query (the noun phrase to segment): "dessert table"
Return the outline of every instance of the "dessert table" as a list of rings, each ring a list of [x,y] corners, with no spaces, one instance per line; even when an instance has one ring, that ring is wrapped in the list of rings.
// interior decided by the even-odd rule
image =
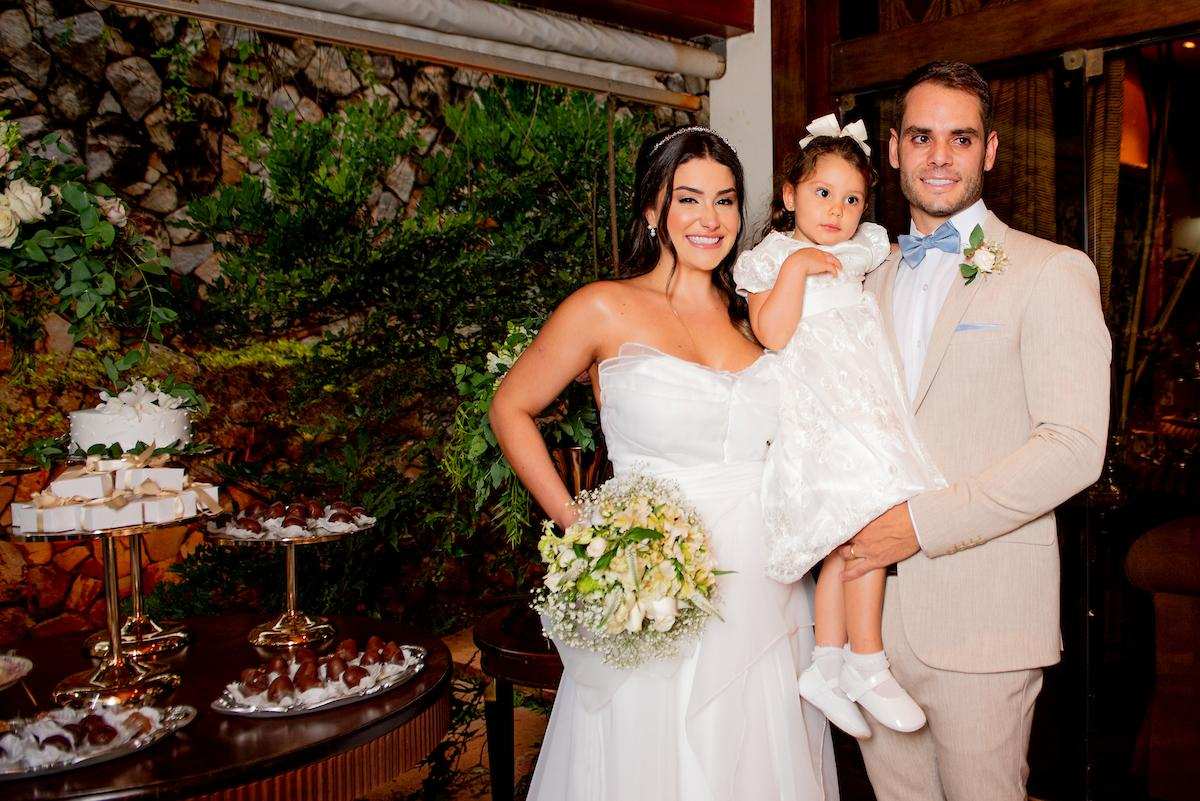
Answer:
[[[552,643],[543,636],[539,618],[526,601],[519,601],[501,608],[482,619],[475,627],[473,639],[481,654],[481,670],[492,680],[485,697],[485,718],[492,801],[512,801],[514,794],[514,684],[541,689],[557,689],[563,670],[561,659]]]
[[[0,796],[9,801],[41,799],[163,799],[329,801],[357,798],[415,765],[439,743],[449,726],[451,663],[450,652],[438,638],[398,624],[355,617],[331,617],[339,636],[364,641],[370,634],[426,648],[426,668],[407,683],[351,705],[294,717],[255,719],[220,714],[209,708],[228,682],[236,680],[240,671],[262,661],[247,641],[247,632],[262,620],[256,614],[184,620],[193,637],[189,647],[169,662],[182,681],[168,703],[193,705],[200,713],[189,726],[145,751],[109,762],[37,779],[0,782]],[[34,661],[33,671],[20,683],[0,693],[0,719],[34,713],[31,694],[42,710],[50,706],[53,687],[65,675],[87,667],[83,636],[22,641],[15,652]]]

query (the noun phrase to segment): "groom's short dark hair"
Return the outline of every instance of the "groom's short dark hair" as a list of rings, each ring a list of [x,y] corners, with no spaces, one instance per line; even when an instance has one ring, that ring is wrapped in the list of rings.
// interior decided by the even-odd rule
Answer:
[[[897,91],[893,127],[901,132],[907,97],[912,89],[923,83],[930,82],[947,88],[956,89],[974,95],[980,102],[985,135],[992,129],[993,119],[993,110],[991,94],[988,84],[974,67],[964,62],[952,61],[935,61],[926,64],[912,72],[906,77]]]

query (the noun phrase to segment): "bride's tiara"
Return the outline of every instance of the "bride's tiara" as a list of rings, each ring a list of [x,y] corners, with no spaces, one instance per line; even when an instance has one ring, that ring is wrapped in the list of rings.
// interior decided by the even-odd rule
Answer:
[[[703,126],[688,126],[677,130],[666,136],[654,145],[649,154],[652,155],[664,145],[673,139],[683,134],[691,132],[702,132],[710,134],[718,138],[736,154],[736,150],[728,140],[718,132],[710,128]]]

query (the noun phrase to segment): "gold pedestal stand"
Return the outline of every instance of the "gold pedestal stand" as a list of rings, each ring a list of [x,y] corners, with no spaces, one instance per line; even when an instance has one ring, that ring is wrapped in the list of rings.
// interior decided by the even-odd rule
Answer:
[[[82,705],[154,704],[162,700],[179,686],[180,676],[160,665],[147,665],[124,653],[120,625],[116,535],[108,532],[95,532],[102,542],[107,618],[108,653],[93,670],[85,670],[67,677],[57,685],[52,696],[59,704]]]
[[[170,528],[187,525],[199,516],[164,523],[146,524],[121,528],[55,533],[34,532],[8,527],[5,531],[11,540],[18,542],[53,542],[91,540],[100,540],[106,611],[106,627],[92,639],[89,650],[97,659],[96,667],[69,676],[57,685],[52,695],[56,703],[78,705],[155,704],[163,700],[180,685],[180,677],[166,666],[149,661],[152,657],[177,651],[186,644],[187,634],[183,627],[157,624],[142,612],[141,563],[141,537]],[[124,626],[120,622],[117,539],[130,537],[131,580],[134,614]]]
[[[251,645],[265,653],[272,653],[307,647],[318,651],[329,645],[336,635],[336,628],[324,617],[309,615],[299,610],[296,569],[296,546],[337,540],[373,528],[369,526],[346,532],[323,531],[296,536],[256,539],[227,534],[224,530],[210,525],[209,536],[224,544],[271,546],[283,546],[285,553],[285,609],[279,617],[252,629],[248,638]]]
[[[285,611],[278,619],[256,627],[250,632],[249,643],[257,648],[273,651],[304,647],[320,650],[332,641],[336,633],[334,628],[325,617],[311,617],[299,610],[296,576],[295,542],[285,542],[286,571],[285,584]]]
[[[141,559],[145,536],[165,529],[159,525],[140,533],[131,534],[129,553],[132,610],[121,629],[122,650],[130,656],[149,658],[173,655],[186,647],[190,639],[190,634],[182,624],[172,621],[156,622],[144,612],[144,600],[141,575]],[[86,640],[85,647],[92,657],[103,659],[108,655],[110,648],[109,635],[102,630]],[[186,525],[187,521],[178,522],[172,521],[169,526]]]

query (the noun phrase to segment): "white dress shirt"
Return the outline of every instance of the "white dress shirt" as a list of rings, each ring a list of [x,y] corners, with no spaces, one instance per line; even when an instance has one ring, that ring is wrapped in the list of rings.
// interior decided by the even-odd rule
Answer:
[[[914,402],[935,323],[954,281],[963,279],[958,267],[963,262],[962,247],[968,246],[971,230],[984,222],[986,208],[982,199],[949,219],[959,233],[961,244],[959,252],[951,253],[931,248],[926,253],[920,264],[913,269],[902,259],[898,266],[893,293],[893,314],[897,341],[910,400]],[[921,235],[915,224],[910,222],[910,235]]]

